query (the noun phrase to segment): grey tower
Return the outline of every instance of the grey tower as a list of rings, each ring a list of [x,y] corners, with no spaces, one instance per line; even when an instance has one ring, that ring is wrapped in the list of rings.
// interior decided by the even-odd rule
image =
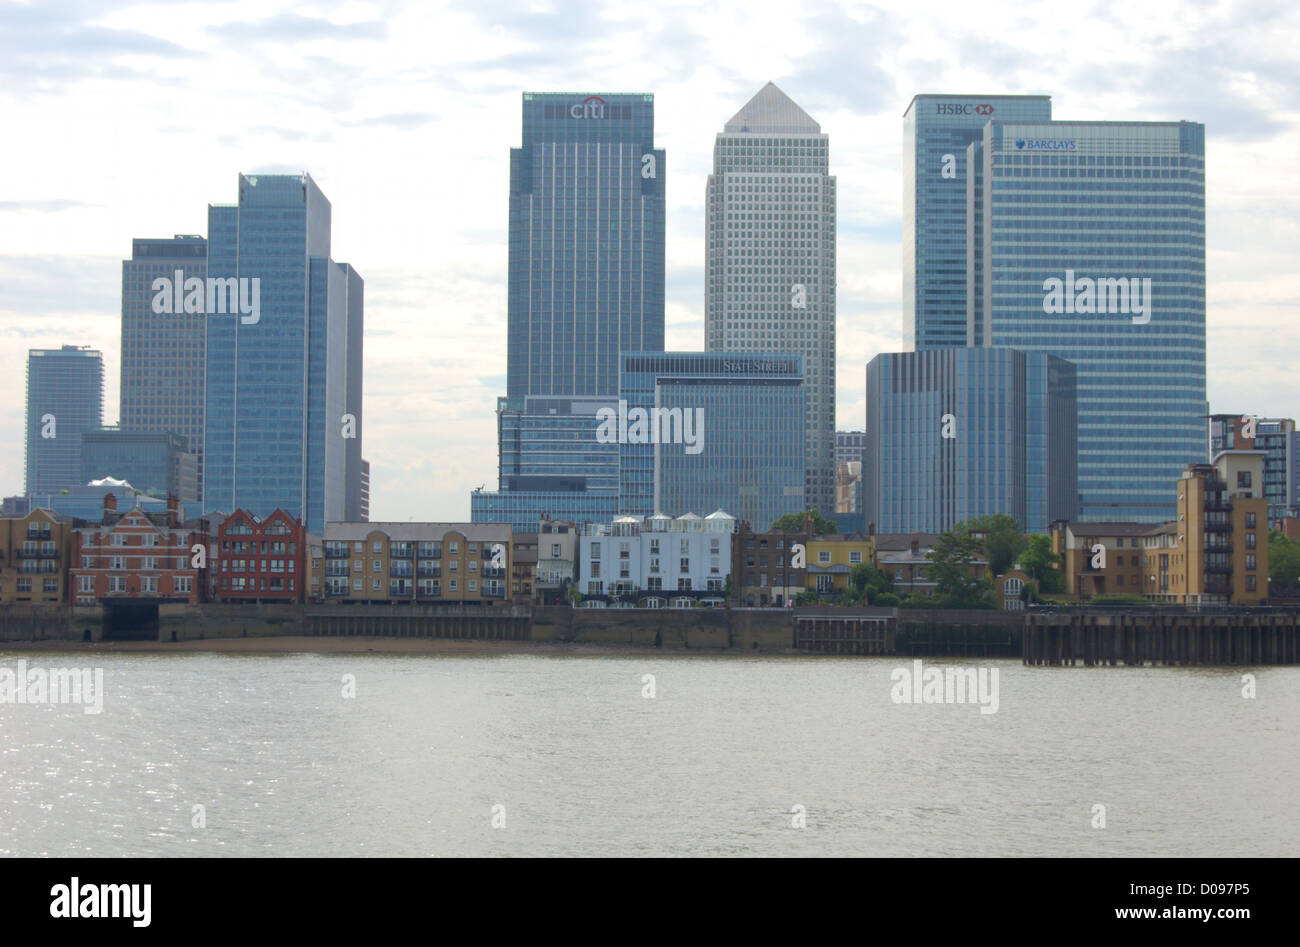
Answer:
[[[707,351],[798,353],[803,359],[805,402],[805,498],[808,506],[830,514],[835,508],[836,179],[828,173],[828,137],[814,120],[770,81],[727,123],[715,139],[713,173],[708,178],[706,201],[707,224],[705,313]]]

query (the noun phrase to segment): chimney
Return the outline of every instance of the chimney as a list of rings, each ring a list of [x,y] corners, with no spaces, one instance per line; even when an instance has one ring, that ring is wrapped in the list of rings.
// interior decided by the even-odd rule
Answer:
[[[168,494],[167,499],[167,522],[170,527],[178,527],[180,524],[179,509],[179,498],[174,494]]]
[[[910,546],[911,554],[914,558],[919,556],[919,539],[913,535]]]
[[[103,513],[106,518],[108,514],[117,512],[117,500],[115,495],[110,491],[105,494],[103,500]]]
[[[874,538],[876,529],[874,521],[870,521],[868,524],[868,535]]]

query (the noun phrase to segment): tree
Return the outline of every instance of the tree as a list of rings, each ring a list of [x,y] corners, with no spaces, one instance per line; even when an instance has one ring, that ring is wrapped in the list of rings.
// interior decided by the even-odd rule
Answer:
[[[810,532],[817,534],[837,534],[837,525],[817,511],[809,509],[801,513],[793,513],[787,514],[777,519],[770,528],[771,532],[791,533]]]
[[[1001,575],[1008,571],[1027,546],[1018,521],[1008,514],[998,513],[970,520],[957,526],[965,526],[967,532],[985,534],[981,544],[988,557],[989,566],[994,576]]]
[[[860,563],[852,567],[849,578],[849,588],[856,598],[861,599],[865,593],[868,602],[872,602],[879,595],[892,591],[892,577],[876,566],[869,563]]]
[[[1295,591],[1300,582],[1300,541],[1286,537],[1281,531],[1275,529],[1268,532],[1268,547],[1270,591],[1283,592]]]
[[[965,608],[990,606],[992,602],[992,582],[982,575],[978,564],[982,558],[981,543],[973,537],[965,524],[959,523],[951,530],[941,534],[927,557],[931,564],[927,571],[936,584],[935,606],[942,607]]]
[[[1057,567],[1062,557],[1052,551],[1050,537],[1045,534],[1036,534],[1030,538],[1027,548],[1020,555],[1018,561],[1020,566],[1027,575],[1038,584],[1041,593],[1059,593],[1064,591],[1064,577]]]

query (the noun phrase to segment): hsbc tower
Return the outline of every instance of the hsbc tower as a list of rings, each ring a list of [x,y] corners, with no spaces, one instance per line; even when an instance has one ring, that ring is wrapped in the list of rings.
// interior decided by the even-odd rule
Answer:
[[[989,121],[1044,122],[1051,120],[1050,95],[956,95],[916,94],[904,114],[903,194],[903,338],[905,351],[968,346],[967,326],[967,166],[967,146],[982,139],[984,125]]]

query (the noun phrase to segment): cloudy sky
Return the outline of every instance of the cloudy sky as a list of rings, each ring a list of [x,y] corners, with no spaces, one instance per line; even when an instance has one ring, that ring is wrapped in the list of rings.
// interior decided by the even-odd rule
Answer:
[[[863,366],[876,352],[900,350],[902,114],[913,93],[1050,93],[1056,119],[1193,120],[1207,124],[1209,398],[1213,410],[1300,415],[1300,379],[1290,366],[1300,347],[1300,178],[1295,169],[1300,142],[1300,7],[1291,2],[905,2],[877,4],[806,2],[461,2],[276,4],[271,2],[0,2],[0,91],[4,120],[0,211],[0,493],[22,490],[25,351],[74,343],[102,349],[106,363],[106,422],[117,420],[121,263],[135,237],[206,232],[206,204],[234,202],[238,172],[309,170],[333,205],[333,258],[354,265],[366,281],[364,453],[372,462],[372,519],[468,519],[470,489],[496,483],[494,403],[505,387],[508,154],[519,143],[521,91],[654,92],[657,142],[668,154],[667,348],[703,348],[703,200],[714,134],[766,81],[773,80],[829,132],[839,196],[838,422],[841,430],[863,427]]]

